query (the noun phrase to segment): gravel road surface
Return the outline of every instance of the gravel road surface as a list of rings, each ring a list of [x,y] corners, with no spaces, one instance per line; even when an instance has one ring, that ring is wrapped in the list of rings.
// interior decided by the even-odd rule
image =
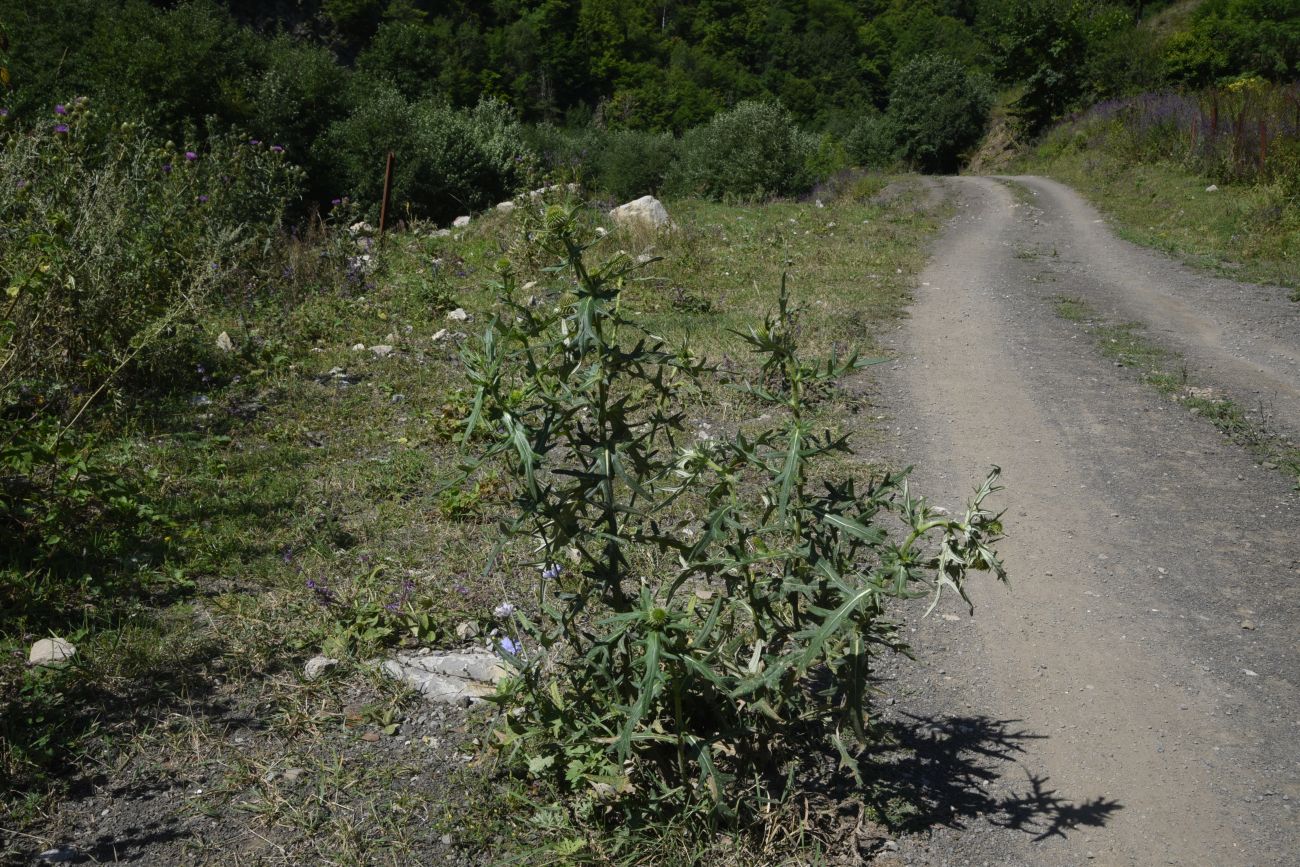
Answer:
[[[908,864],[1296,865],[1300,862],[1300,509],[1295,480],[1261,467],[1207,423],[1102,357],[1079,327],[1054,313],[1058,296],[1079,297],[1103,314],[1147,323],[1152,338],[1184,353],[1197,381],[1221,387],[1246,404],[1266,404],[1277,429],[1300,432],[1300,308],[1279,291],[1207,277],[1115,238],[1095,212],[1066,187],[1040,178],[1017,178],[1021,190],[995,179],[966,177],[944,180],[958,208],[921,280],[912,314],[894,336],[895,363],[881,377],[900,459],[918,464],[917,485],[953,509],[993,463],[1004,468],[1007,537],[1001,546],[1013,583],[976,582],[974,619],[953,607],[915,624],[910,636],[924,665],[899,668],[891,714],[920,716],[931,754],[920,762],[935,810],[928,831],[903,837],[889,858]]]

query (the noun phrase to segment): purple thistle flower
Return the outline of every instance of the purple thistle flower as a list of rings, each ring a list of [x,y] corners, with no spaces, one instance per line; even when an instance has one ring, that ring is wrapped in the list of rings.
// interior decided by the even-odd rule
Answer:
[[[170,174],[172,170],[172,165],[169,163],[167,163],[162,166],[162,170],[164,174]]]
[[[192,162],[198,159],[197,153],[192,151],[187,151],[184,155],[187,162]]]
[[[270,146],[270,150],[274,153],[280,154],[284,152],[285,148],[280,145],[274,144]]]
[[[7,117],[9,116],[9,110],[6,108],[0,108],[0,118]]]
[[[68,124],[57,124],[54,128],[54,132],[57,134],[64,134],[68,133],[69,129]]]
[[[335,600],[332,591],[322,582],[319,583],[312,579],[307,579],[306,584],[307,588],[315,594],[317,603],[327,607],[333,604]]]
[[[257,146],[261,144],[261,140],[254,138],[249,138],[249,145]]]
[[[68,113],[67,108],[62,104],[57,104],[54,109],[55,114],[60,116],[64,116]]]

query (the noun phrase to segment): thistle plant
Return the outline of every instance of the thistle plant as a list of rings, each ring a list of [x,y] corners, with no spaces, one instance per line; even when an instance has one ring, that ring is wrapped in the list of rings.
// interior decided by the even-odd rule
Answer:
[[[505,709],[495,739],[511,762],[575,795],[578,806],[635,824],[691,812],[713,823],[745,821],[790,789],[826,753],[856,776],[855,752],[870,739],[869,667],[875,654],[906,649],[886,611],[887,602],[956,593],[963,598],[970,569],[1006,576],[993,548],[1002,528],[982,503],[996,488],[996,467],[959,517],[948,517],[911,493],[904,474],[888,473],[867,483],[819,480],[829,457],[850,452],[847,437],[814,431],[809,407],[837,378],[868,363],[857,357],[811,361],[800,355],[785,285],[765,323],[741,335],[761,361],[762,375],[743,388],[775,419],[760,433],[698,440],[686,430],[685,400],[715,385],[713,368],[690,352],[647,332],[621,310],[618,299],[639,266],[622,253],[590,266],[590,242],[575,208],[551,207],[529,237],[541,254],[558,262],[530,304],[521,299],[508,267],[501,274],[505,310],[463,358],[476,393],[463,441],[487,441],[476,460],[504,463],[517,485],[514,511],[503,527],[502,551],[512,541],[525,543],[538,574],[535,604],[513,612],[525,652],[504,655],[516,672],[496,698]]]

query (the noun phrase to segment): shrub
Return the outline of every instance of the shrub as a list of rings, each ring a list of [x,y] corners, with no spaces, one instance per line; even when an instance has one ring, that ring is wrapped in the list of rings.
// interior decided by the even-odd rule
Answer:
[[[648,194],[658,194],[678,155],[678,143],[670,133],[654,133],[626,130],[609,133],[605,138],[597,160],[596,184],[603,190],[621,200],[636,198]]]
[[[861,117],[846,137],[845,148],[848,158],[856,165],[868,168],[886,168],[892,165],[897,158],[897,131],[887,116],[876,114]]]
[[[814,181],[808,170],[809,142],[800,132],[789,112],[777,103],[742,102],[733,109],[716,116],[706,124],[690,130],[682,140],[682,157],[670,180],[671,187],[680,192],[718,199],[756,200],[805,192]]]
[[[41,389],[97,388],[113,375],[164,385],[173,379],[204,295],[246,251],[259,251],[295,198],[302,175],[281,150],[234,133],[212,135],[186,146],[160,142],[135,123],[116,124],[97,115],[86,99],[79,99],[25,128],[10,131],[0,151],[0,271],[8,276],[9,328],[2,347],[18,360],[6,368],[0,389],[22,380],[40,384]]]
[[[710,824],[749,824],[838,755],[842,770],[856,774],[855,746],[865,743],[872,656],[904,646],[885,613],[888,601],[962,590],[968,569],[1003,570],[991,548],[1001,526],[980,504],[995,489],[991,475],[961,519],[945,517],[911,494],[901,476],[886,475],[861,488],[853,479],[824,478],[824,457],[849,452],[846,438],[815,433],[808,409],[839,375],[863,365],[858,358],[808,360],[798,353],[795,318],[783,288],[776,311],[744,338],[763,363],[746,390],[776,418],[766,430],[728,440],[688,440],[678,396],[703,384],[709,366],[685,349],[668,347],[622,314],[618,294],[636,267],[624,253],[595,266],[585,260],[591,245],[574,212],[553,206],[541,226],[525,228],[561,263],[543,304],[516,303],[512,274],[502,274],[509,309],[463,357],[477,393],[464,439],[483,429],[491,441],[480,460],[503,462],[516,483],[515,513],[505,526],[507,536],[525,542],[541,575],[534,606],[516,614],[499,647],[515,675],[497,699],[505,706],[496,742],[522,770],[574,795],[575,815],[603,814],[634,829],[692,814]]]
[[[968,73],[959,62],[945,56],[932,54],[916,58],[900,70],[891,87],[888,113],[890,122],[896,131],[901,157],[926,172],[952,172],[957,169],[962,154],[977,144],[985,131],[992,102],[988,87],[984,81]]]
[[[337,64],[332,54],[326,49],[286,35],[280,35],[270,42],[265,50],[265,68],[251,86],[251,102],[248,123],[258,138],[285,146],[292,159],[303,164],[307,170],[311,196],[316,201],[328,201],[340,193],[333,165],[313,159],[312,144],[317,135],[349,110],[347,70]]]
[[[395,152],[393,203],[394,213],[446,222],[461,214],[490,205],[516,191],[532,169],[533,161],[512,111],[500,101],[484,100],[472,110],[459,110],[429,100],[410,104],[393,86],[358,76],[353,85],[359,89],[352,114],[333,123],[313,154],[318,161],[335,165],[344,191],[357,200],[368,202],[376,215],[382,194],[385,153]]]

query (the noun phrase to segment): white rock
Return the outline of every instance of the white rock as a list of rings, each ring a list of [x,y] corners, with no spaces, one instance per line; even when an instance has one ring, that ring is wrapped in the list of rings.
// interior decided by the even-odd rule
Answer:
[[[469,314],[462,308],[457,308],[446,314],[446,319],[453,321],[458,321],[463,322],[468,320]]]
[[[43,851],[37,855],[39,860],[49,863],[62,863],[74,861],[80,857],[80,853],[75,848],[68,846],[61,846]]]
[[[358,221],[350,226],[348,232],[354,236],[361,235],[366,235],[373,234],[374,230],[371,225],[363,221]]]
[[[436,343],[444,339],[448,334],[448,330],[444,328],[438,331],[431,336],[431,341]]]
[[[366,348],[365,344],[360,342],[352,345],[351,350],[355,352],[364,351]]]
[[[496,210],[504,214],[511,214],[517,207],[513,201],[508,200],[498,203],[496,206]]]
[[[439,652],[423,655],[401,654],[383,663],[382,670],[391,677],[402,681],[432,700],[455,704],[470,704],[494,693],[496,686],[508,674],[498,657],[488,651],[465,652]]]
[[[436,238],[449,237],[452,233],[450,229],[442,228],[436,230],[432,232],[431,236]]]
[[[464,215],[456,218],[453,222],[453,227],[458,228],[462,228],[467,226],[470,224],[471,220],[470,216]]]
[[[384,358],[390,355],[393,351],[393,346],[385,344],[370,346],[370,350],[377,358]]]
[[[313,681],[328,673],[338,666],[340,660],[322,655],[318,655],[308,660],[304,667],[304,678],[309,681]]]
[[[662,203],[652,196],[647,195],[631,202],[626,203],[611,210],[608,215],[619,224],[625,226],[641,224],[657,229],[670,226],[671,221],[667,212]]]
[[[464,640],[469,640],[475,638],[478,634],[479,630],[478,625],[470,621],[464,621],[457,625],[455,631],[458,637]]]
[[[233,342],[227,332],[223,331],[218,336],[216,340],[216,347],[223,352],[230,352],[234,350]]]
[[[1208,193],[1217,192],[1219,189],[1216,184],[1212,184],[1207,186],[1205,190]]]
[[[61,638],[54,637],[37,640],[31,647],[29,655],[29,663],[34,666],[55,666],[63,664],[74,657],[76,653],[75,646]]]

